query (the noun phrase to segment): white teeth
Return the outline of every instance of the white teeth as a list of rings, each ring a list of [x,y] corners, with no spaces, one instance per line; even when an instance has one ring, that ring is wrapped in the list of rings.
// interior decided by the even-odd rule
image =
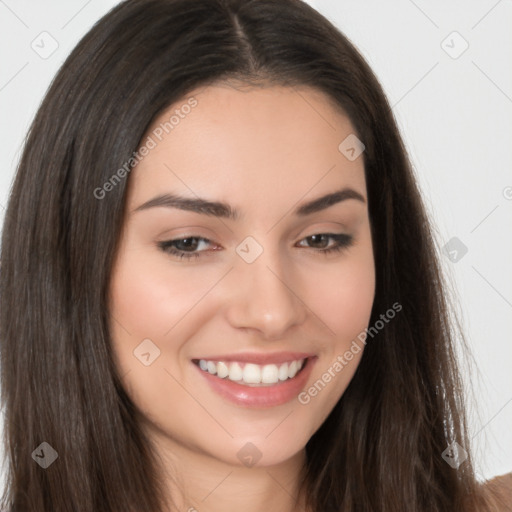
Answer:
[[[288,363],[283,363],[285,364],[280,365],[278,373],[279,380],[284,381],[288,379]]]
[[[217,373],[218,377],[223,378],[227,377],[229,374],[229,369],[225,362],[220,362],[218,363],[217,364]]]
[[[228,379],[234,381],[238,381],[242,380],[243,374],[241,366],[238,363],[234,362],[236,363],[231,363],[229,366],[229,372]]]
[[[261,383],[261,371],[260,366],[253,364],[248,363],[244,366],[243,371],[243,381],[250,384],[257,384]]]
[[[200,369],[220,378],[225,378],[242,384],[255,385],[271,385],[293,378],[304,365],[305,359],[288,362],[278,365],[274,364],[260,365],[249,363],[241,364],[237,362],[212,361],[200,359],[199,364]]]
[[[293,378],[296,374],[298,370],[298,366],[296,361],[294,361],[290,363],[288,371],[288,374],[290,378]]]
[[[278,372],[279,374],[278,366],[274,364],[264,365],[261,372],[261,382],[268,384],[273,384],[278,382]]]

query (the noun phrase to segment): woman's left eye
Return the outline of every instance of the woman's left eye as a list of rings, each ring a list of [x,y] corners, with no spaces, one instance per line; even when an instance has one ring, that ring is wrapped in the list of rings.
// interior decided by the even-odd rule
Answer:
[[[325,254],[333,252],[338,252],[349,247],[353,244],[353,236],[345,234],[323,233],[321,234],[316,234],[309,236],[305,238],[301,241],[308,241],[308,243],[318,244],[321,245],[318,252]],[[334,240],[334,244],[329,245],[328,239]]]
[[[200,257],[200,253],[205,252],[205,247],[211,244],[211,241],[202,237],[187,237],[183,238],[160,242],[158,246],[165,252],[181,259],[188,259]],[[354,236],[345,234],[325,233],[311,235],[300,241],[315,245],[317,247],[309,247],[315,249],[317,253],[325,254],[334,252],[338,252],[352,245]],[[329,240],[335,241],[330,245]]]

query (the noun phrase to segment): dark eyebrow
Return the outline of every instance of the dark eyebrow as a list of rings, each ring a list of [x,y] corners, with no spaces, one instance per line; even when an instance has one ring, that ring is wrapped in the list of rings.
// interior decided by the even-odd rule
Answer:
[[[200,198],[190,198],[179,196],[172,194],[162,194],[151,199],[134,209],[133,212],[144,210],[155,207],[161,207],[176,208],[201,214],[234,220],[237,220],[240,216],[240,212],[233,208],[228,204],[221,202],[211,201]],[[349,188],[330,193],[303,204],[294,211],[294,215],[305,216],[320,211],[340,202],[350,199],[355,199],[365,204],[365,198],[358,192]]]
[[[305,216],[320,211],[340,202],[350,199],[355,199],[365,204],[365,198],[358,192],[349,188],[344,188],[344,189],[331,193],[330,193],[301,205],[294,213],[300,216]]]

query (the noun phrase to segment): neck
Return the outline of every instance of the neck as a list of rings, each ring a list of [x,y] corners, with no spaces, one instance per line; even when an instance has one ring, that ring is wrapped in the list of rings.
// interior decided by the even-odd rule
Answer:
[[[233,464],[213,458],[203,452],[186,447],[167,438],[158,442],[158,452],[163,454],[162,460],[164,467],[165,485],[168,490],[167,498],[169,512],[183,511],[190,512],[258,512],[294,512],[298,510],[306,511],[304,497],[300,491],[300,481],[305,461],[305,450],[300,451],[291,458],[278,464],[264,467],[246,467],[241,464]]]

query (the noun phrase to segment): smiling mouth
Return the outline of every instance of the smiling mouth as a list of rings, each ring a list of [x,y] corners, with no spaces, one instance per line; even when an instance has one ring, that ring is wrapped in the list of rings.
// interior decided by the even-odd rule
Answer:
[[[192,360],[202,371],[223,380],[229,380],[235,383],[252,387],[260,387],[273,386],[283,383],[292,379],[302,372],[307,363],[309,358],[303,358],[279,364],[268,364],[262,365],[244,362],[230,361],[216,361],[200,359],[196,359]]]

